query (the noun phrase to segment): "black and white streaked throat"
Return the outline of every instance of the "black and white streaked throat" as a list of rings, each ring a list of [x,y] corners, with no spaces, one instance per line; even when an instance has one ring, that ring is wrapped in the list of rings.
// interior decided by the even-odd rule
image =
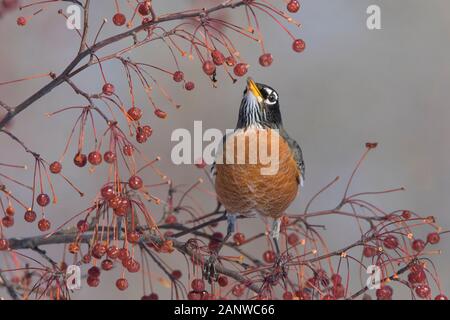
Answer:
[[[239,112],[239,117],[236,129],[259,128],[265,128],[280,129],[282,126],[282,122],[279,104],[279,97],[277,92],[272,88],[264,84],[256,83],[249,77],[247,81],[247,86],[244,93]]]

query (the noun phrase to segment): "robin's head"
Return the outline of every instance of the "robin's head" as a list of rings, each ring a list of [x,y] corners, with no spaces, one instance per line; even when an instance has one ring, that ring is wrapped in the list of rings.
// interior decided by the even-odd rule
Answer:
[[[276,129],[282,127],[282,122],[279,103],[279,95],[274,89],[266,85],[254,82],[252,78],[248,78],[247,82],[247,86],[244,92],[239,112],[239,117],[237,127],[239,129],[254,126],[266,128],[272,128]]]

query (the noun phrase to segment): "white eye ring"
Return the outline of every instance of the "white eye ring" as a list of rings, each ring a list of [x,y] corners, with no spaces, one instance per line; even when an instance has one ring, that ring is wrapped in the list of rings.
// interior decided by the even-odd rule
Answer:
[[[264,90],[267,94],[268,98],[263,102],[268,105],[273,105],[277,103],[278,99],[278,95],[275,91],[268,89],[264,89]],[[272,102],[269,98],[271,96],[275,98]]]

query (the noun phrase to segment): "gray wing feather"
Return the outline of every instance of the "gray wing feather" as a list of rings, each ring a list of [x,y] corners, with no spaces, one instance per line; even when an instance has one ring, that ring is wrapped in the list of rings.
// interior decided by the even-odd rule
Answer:
[[[305,164],[304,162],[302,150],[300,146],[297,142],[296,140],[292,139],[284,129],[280,129],[280,135],[286,140],[289,146],[293,153],[294,159],[296,160],[298,168],[300,172],[300,179],[299,183],[303,186],[305,179]]]

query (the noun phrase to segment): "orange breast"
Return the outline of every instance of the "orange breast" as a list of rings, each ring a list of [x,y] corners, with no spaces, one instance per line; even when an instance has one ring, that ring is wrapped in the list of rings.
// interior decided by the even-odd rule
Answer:
[[[238,131],[232,135],[228,136],[222,152],[218,157],[216,167],[216,177],[215,186],[218,197],[229,213],[245,214],[254,211],[266,216],[276,218],[280,217],[296,197],[298,190],[298,182],[299,173],[296,162],[288,145],[276,130],[256,129],[249,129],[245,131]]]

